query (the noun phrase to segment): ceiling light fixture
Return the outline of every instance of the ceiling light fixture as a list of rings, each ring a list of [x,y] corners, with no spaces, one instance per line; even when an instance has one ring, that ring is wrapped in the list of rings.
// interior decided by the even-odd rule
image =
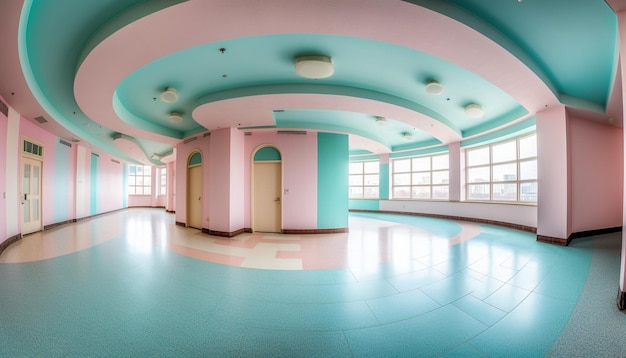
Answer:
[[[299,76],[312,79],[319,79],[331,76],[334,72],[334,68],[330,57],[321,55],[308,55],[304,56],[297,56],[295,62],[295,71]]]
[[[176,89],[171,87],[167,87],[160,95],[160,99],[164,102],[169,103],[174,103],[179,99],[178,94]]]
[[[437,81],[433,80],[432,80],[427,83],[425,87],[425,91],[427,94],[435,96],[443,94],[445,90],[443,86]]]
[[[464,111],[465,115],[470,118],[479,118],[484,116],[484,111],[481,106],[475,103],[472,103],[465,106]]]
[[[376,125],[381,126],[386,126],[388,123],[386,118],[381,116],[375,116],[376,120],[375,121]]]
[[[169,120],[172,122],[176,123],[181,122],[183,118],[181,113],[177,112],[171,112],[169,116]]]
[[[402,138],[406,141],[408,141],[412,140],[412,134],[408,132],[403,132],[402,134]]]

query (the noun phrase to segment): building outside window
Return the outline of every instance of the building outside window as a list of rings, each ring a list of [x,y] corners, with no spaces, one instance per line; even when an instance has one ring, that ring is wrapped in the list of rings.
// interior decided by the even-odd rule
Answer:
[[[135,165],[129,165],[128,182],[129,195],[151,195],[152,191],[152,182],[151,180],[152,170],[151,166]]]
[[[361,198],[370,199],[375,199],[379,198],[379,161],[364,161],[362,162],[351,162],[349,165],[349,199],[356,199]]]
[[[537,203],[537,170],[536,133],[502,142],[466,150],[466,200],[475,201],[489,201]]]
[[[449,197],[449,158],[448,154],[439,154],[441,155],[426,156],[411,158],[396,159],[392,161],[392,195],[394,199],[440,200],[447,200]]]

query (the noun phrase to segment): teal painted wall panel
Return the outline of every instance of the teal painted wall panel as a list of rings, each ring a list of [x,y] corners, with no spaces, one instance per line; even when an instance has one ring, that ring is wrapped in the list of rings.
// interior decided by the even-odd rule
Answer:
[[[354,200],[349,200],[349,209],[354,210],[373,210],[378,211],[379,209],[379,200],[371,199],[352,199]]]
[[[70,171],[70,164],[69,160],[70,152],[70,147],[60,143],[57,137],[54,148],[54,169],[53,186],[54,190],[53,197],[53,222],[56,223],[63,222],[71,219],[69,213],[69,206],[67,203],[68,198],[73,196],[73,193],[70,193],[70,179],[69,175]]]
[[[318,188],[317,223],[318,229],[348,228],[348,211],[349,205],[348,192],[348,174],[349,152],[348,136],[342,134],[318,133]]]
[[[379,164],[379,199],[389,199],[389,194],[390,190],[389,183],[389,163]]]
[[[99,158],[97,154],[91,153],[91,160],[90,183],[90,214],[94,215],[98,213],[98,205],[97,201],[98,197],[98,184],[97,186],[98,178],[98,162]]]

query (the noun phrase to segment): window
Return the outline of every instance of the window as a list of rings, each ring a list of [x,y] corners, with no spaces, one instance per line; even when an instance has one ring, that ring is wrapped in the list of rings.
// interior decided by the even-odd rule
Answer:
[[[365,198],[367,199],[379,197],[379,161],[368,161],[366,162],[351,162],[349,165],[349,198]]]
[[[129,187],[129,195],[151,195],[151,190],[152,186],[151,179],[151,166],[133,165],[129,165],[128,183]]]
[[[486,146],[466,150],[466,200],[517,202],[535,203],[537,199],[537,169],[536,146],[536,134]]]
[[[158,168],[158,176],[159,180],[158,185],[158,191],[159,195],[166,195],[167,187],[167,168],[165,167],[161,167],[163,168]]]
[[[443,154],[439,155],[400,159],[393,160],[392,193],[394,199],[447,200],[449,197],[449,159],[448,154]]]

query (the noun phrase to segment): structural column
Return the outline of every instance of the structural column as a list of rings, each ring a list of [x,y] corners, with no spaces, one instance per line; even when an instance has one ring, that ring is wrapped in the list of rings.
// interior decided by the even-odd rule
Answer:
[[[538,179],[537,236],[537,240],[562,245],[568,244],[571,231],[570,218],[571,187],[570,182],[569,147],[569,134],[566,111],[564,105],[557,105],[537,113],[537,135]]]
[[[626,98],[624,90],[626,87],[626,62],[624,61],[626,54],[626,10],[617,12],[618,19],[619,39],[620,39],[619,48],[620,55],[619,57],[621,72],[622,84],[621,82],[622,94],[622,101],[624,102]],[[617,305],[620,310],[626,309],[626,232],[622,231],[621,260],[619,286],[617,298]],[[623,219],[623,227],[626,227],[626,197],[624,198]],[[626,117],[626,106],[623,109],[622,119]],[[626,195],[626,180],[624,186],[624,195]],[[626,155],[624,155],[625,161],[626,159]],[[624,147],[626,149],[626,142]],[[624,167],[626,168],[626,162]]]

